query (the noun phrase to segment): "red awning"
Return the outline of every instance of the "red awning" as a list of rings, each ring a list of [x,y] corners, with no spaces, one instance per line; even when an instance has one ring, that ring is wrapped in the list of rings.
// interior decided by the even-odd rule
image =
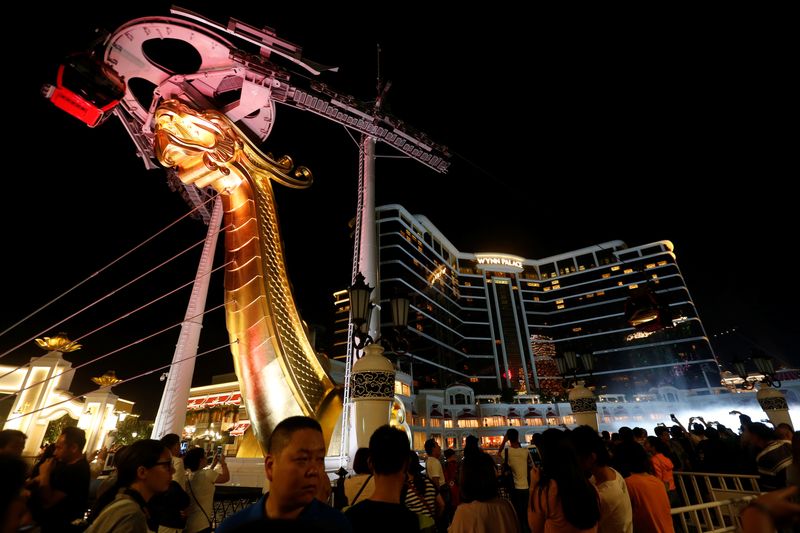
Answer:
[[[250,426],[250,421],[241,421],[235,424],[229,431],[229,435],[234,436],[242,436]]]
[[[187,410],[196,410],[228,405],[237,406],[241,404],[242,398],[240,393],[236,392],[237,393],[228,393],[213,395],[189,399],[187,406]]]

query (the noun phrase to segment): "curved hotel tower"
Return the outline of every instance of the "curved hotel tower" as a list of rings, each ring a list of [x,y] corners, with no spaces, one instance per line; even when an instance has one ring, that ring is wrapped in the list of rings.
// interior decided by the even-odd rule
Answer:
[[[443,389],[455,383],[467,384],[478,394],[497,394],[506,387],[520,394],[541,394],[544,398],[563,395],[562,380],[552,356],[574,351],[577,355],[577,378],[588,377],[586,358],[593,353],[593,374],[589,380],[599,395],[624,394],[629,402],[660,387],[695,390],[695,394],[709,394],[720,385],[719,367],[676,260],[671,241],[661,241],[630,247],[621,241],[612,241],[546,258],[528,259],[501,253],[470,253],[459,251],[425,216],[413,215],[397,204],[377,208],[380,266],[380,294],[386,310],[392,293],[410,294],[409,330],[410,348],[407,355],[399,358],[401,367],[412,372],[414,389]],[[652,333],[636,331],[625,322],[625,305],[632,293],[647,286],[662,307],[667,305],[672,327]],[[343,357],[348,305],[345,291],[340,299],[335,356]],[[392,317],[386,312],[382,319],[386,327]]]

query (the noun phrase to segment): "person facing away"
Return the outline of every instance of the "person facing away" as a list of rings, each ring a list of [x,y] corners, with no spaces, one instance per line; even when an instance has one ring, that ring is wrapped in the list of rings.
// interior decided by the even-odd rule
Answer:
[[[419,520],[416,514],[409,510],[400,502],[401,492],[406,480],[406,472],[408,467],[410,447],[407,435],[399,429],[385,425],[378,428],[370,438],[369,445],[370,456],[369,463],[375,479],[375,490],[369,499],[360,501],[344,513],[352,525],[353,533],[362,533],[378,531],[382,533],[413,533],[419,531]]]
[[[653,475],[654,470],[650,459],[642,446],[635,443],[626,443],[617,448],[616,453],[623,456],[632,473],[625,480],[631,501],[634,528],[634,532],[644,531],[654,533],[674,533],[674,527],[670,512],[670,505],[665,484]]]
[[[87,509],[90,479],[90,466],[83,453],[86,440],[84,430],[76,427],[65,427],[56,441],[54,455],[40,465],[38,475],[31,483],[35,487],[33,501],[34,517],[41,527],[43,533],[51,531],[62,533],[73,530],[72,521],[82,520]]]
[[[514,483],[514,489],[511,494],[511,501],[517,514],[520,524],[520,528],[523,533],[529,532],[527,521],[527,507],[529,496],[528,474],[530,468],[533,464],[531,456],[527,449],[522,448],[519,442],[519,434],[517,429],[511,427],[506,433],[498,449],[498,455],[502,463],[507,462],[513,473]]]
[[[412,450],[409,453],[409,461],[407,471],[407,478],[405,487],[401,492],[401,501],[408,509],[417,514],[424,514],[435,521],[444,510],[445,503],[442,497],[438,492],[432,480],[423,474],[417,453]]]
[[[499,497],[496,472],[494,460],[488,454],[482,452],[468,455],[462,463],[460,483],[461,503],[456,510],[448,533],[519,533],[520,527],[513,506],[509,501]]]
[[[216,533],[227,533],[237,531],[317,531],[350,533],[351,529],[343,514],[316,499],[321,478],[320,472],[324,470],[326,448],[321,427],[312,417],[294,416],[283,420],[275,428],[269,438],[265,460],[266,476],[270,483],[269,490],[256,503],[229,517],[216,528]]]
[[[353,467],[355,474],[345,479],[344,484],[344,489],[347,500],[349,506],[355,505],[359,501],[367,499],[371,496],[374,491],[374,479],[369,467],[369,448],[359,448],[354,456]]]
[[[170,452],[160,441],[147,439],[138,441],[127,447],[116,455],[117,480],[114,486],[103,494],[98,500],[93,511],[93,522],[85,533],[146,533],[150,531],[147,525],[147,515],[145,508],[148,501],[157,494],[165,492],[169,487],[174,471]]]
[[[210,468],[203,448],[193,448],[187,452],[183,460],[185,468],[189,471],[187,475],[187,488],[190,498],[188,514],[184,533],[208,533],[212,530],[213,500],[215,489],[215,484],[222,484],[230,480],[230,474],[224,456],[220,454],[216,455]]]
[[[580,468],[575,450],[565,433],[555,429],[549,429],[541,435],[540,448],[542,459],[541,469],[534,466],[531,470],[531,496],[528,511],[528,522],[533,533],[596,533],[600,515],[598,493]]]
[[[570,436],[577,453],[581,469],[590,477],[590,481],[595,485],[600,497],[600,520],[598,526],[598,533],[633,533],[631,503],[626,484],[621,474],[609,466],[610,456],[607,448],[604,442],[593,428],[584,425],[574,429]]]

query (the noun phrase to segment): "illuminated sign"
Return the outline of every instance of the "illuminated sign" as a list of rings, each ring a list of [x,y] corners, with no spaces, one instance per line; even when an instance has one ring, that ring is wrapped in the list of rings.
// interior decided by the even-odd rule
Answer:
[[[482,255],[476,255],[476,260],[479,267],[483,267],[492,270],[517,272],[523,270],[523,258],[507,255],[492,254]]]

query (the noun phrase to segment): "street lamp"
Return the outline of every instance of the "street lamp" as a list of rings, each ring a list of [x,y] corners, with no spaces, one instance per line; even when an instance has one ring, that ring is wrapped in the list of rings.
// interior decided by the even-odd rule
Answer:
[[[559,373],[564,380],[565,387],[569,385],[567,377],[572,374],[573,381],[577,381],[578,358],[586,371],[591,377],[594,367],[594,353],[582,354],[582,355],[572,351],[565,351],[562,355],[558,355],[554,357]]]
[[[354,283],[348,289],[352,321],[354,326],[352,336],[353,345],[355,349],[361,351],[369,344],[378,343],[390,351],[399,354],[403,354],[407,352],[409,344],[404,334],[408,321],[408,314],[410,302],[408,298],[400,296],[393,297],[390,301],[390,306],[392,310],[392,332],[390,337],[384,336],[374,339],[368,334],[368,324],[372,309],[376,305],[370,301],[371,292],[375,289],[366,283],[363,275],[359,272]]]
[[[749,358],[755,365],[759,375],[751,377],[748,372],[744,361],[740,359],[735,360],[731,363],[736,373],[743,383],[726,383],[727,379],[722,382],[727,386],[746,390],[750,390],[754,388],[756,382],[762,382],[771,387],[780,388],[781,382],[774,377],[775,372],[772,358],[762,354],[757,354]]]

